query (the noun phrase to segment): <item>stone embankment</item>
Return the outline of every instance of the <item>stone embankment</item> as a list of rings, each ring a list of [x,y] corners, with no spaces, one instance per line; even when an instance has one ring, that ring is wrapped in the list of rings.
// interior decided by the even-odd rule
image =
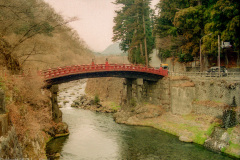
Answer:
[[[226,153],[234,157],[240,158],[240,123],[240,81],[233,81],[226,79],[216,79],[218,78],[207,79],[203,78],[199,79],[191,79],[187,77],[169,77],[158,81],[159,82],[150,82],[139,79],[127,79],[122,85],[118,86],[122,92],[120,95],[118,90],[114,91],[121,97],[116,101],[120,101],[121,109],[116,113],[114,115],[116,122],[134,125],[141,125],[150,126],[178,136],[180,140],[187,142],[192,142],[200,144],[211,150]],[[224,122],[222,122],[223,114],[227,110],[231,110],[235,113],[235,117],[236,122],[235,127],[227,128],[223,127]],[[101,88],[101,83],[94,84],[94,80],[90,80],[89,86],[94,86],[95,85]],[[98,94],[102,99],[101,94],[95,92],[89,87],[87,89],[87,93]],[[104,94],[108,95],[107,91],[112,89],[108,85],[107,89],[103,89]],[[232,104],[235,96],[235,101],[236,105],[234,108]],[[113,78],[111,84],[115,82]]]
[[[104,102],[100,102],[100,100],[96,95],[93,99],[93,97],[89,97],[85,95],[83,95],[79,97],[75,100],[73,102],[71,105],[71,107],[80,108],[93,111],[105,113],[113,113],[117,112],[118,108],[116,107],[110,106],[112,105],[107,105],[105,101],[105,104]]]

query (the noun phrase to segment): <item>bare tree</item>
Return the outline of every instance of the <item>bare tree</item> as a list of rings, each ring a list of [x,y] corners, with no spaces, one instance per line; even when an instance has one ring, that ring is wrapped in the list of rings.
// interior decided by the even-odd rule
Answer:
[[[66,24],[76,20],[76,18],[71,18],[67,20],[64,20],[58,15],[46,4],[40,1],[34,0],[1,0],[0,5],[0,20],[1,24],[0,29],[0,53],[4,58],[7,68],[13,71],[13,72],[17,72],[21,70],[22,66],[30,57],[42,53],[37,51],[36,44],[29,46],[30,52],[28,53],[24,53],[21,55],[17,55],[19,54],[17,51],[24,43],[31,40],[38,35],[42,34],[48,36],[52,36],[52,34],[56,29],[66,25]],[[15,38],[8,38],[13,37]]]

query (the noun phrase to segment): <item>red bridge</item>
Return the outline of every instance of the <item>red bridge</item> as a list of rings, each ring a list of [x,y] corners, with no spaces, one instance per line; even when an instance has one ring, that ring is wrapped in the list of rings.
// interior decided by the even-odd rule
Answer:
[[[120,64],[110,64],[108,64],[107,60],[105,64],[96,64],[92,63],[91,65],[79,65],[60,67],[57,68],[40,71],[40,73],[44,78],[46,82],[50,85],[63,83],[75,80],[86,78],[106,77],[110,77],[131,78],[143,78],[144,80],[155,81],[164,77],[168,75],[168,70],[165,70],[161,67],[157,69],[158,68],[152,68],[146,67],[142,65]]]

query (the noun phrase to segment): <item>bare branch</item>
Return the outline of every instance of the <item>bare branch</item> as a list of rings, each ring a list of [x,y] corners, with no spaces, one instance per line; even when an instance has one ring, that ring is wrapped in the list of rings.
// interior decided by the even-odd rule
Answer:
[[[31,61],[44,63],[49,64],[53,64],[51,61],[50,63],[45,61],[39,60],[35,59],[37,60],[32,59],[30,60],[26,60],[27,63],[27,61],[30,62]]]

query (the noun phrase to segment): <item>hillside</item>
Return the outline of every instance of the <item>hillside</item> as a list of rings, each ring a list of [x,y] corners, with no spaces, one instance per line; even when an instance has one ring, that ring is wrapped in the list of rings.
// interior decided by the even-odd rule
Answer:
[[[93,56],[85,43],[72,28],[69,27],[68,24],[78,19],[75,18],[63,19],[60,15],[56,14],[52,8],[42,0],[37,1],[33,0],[24,1],[18,0],[2,0],[0,3],[0,17],[1,21],[0,32],[0,65],[9,69],[17,71],[23,69],[35,68],[36,69],[43,69],[60,66],[76,64],[90,63]]]
[[[123,52],[119,47],[119,43],[116,43],[112,44],[106,48],[102,53],[101,51],[101,54],[108,55],[119,55],[123,53]]]
[[[0,143],[0,159],[16,159],[24,157],[28,159],[47,159],[45,151],[46,143],[52,138],[61,134],[67,134],[68,130],[67,125],[61,122],[61,114],[56,103],[50,90],[45,88],[43,80],[37,74],[37,70],[41,70],[49,68],[68,65],[83,64],[91,63],[93,55],[83,40],[79,37],[77,33],[66,24],[76,20],[72,18],[65,20],[59,15],[47,4],[42,0],[1,0],[0,3],[0,90]],[[14,74],[21,74],[23,71],[25,76],[17,76]],[[53,109],[54,103],[56,107]],[[57,111],[53,110],[57,108]]]

